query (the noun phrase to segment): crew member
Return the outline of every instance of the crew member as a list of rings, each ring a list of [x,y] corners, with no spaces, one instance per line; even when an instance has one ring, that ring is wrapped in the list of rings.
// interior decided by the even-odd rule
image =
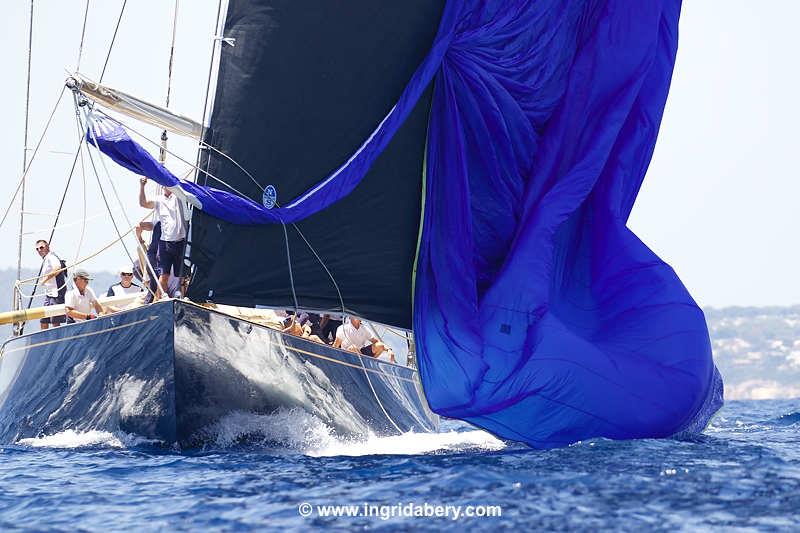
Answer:
[[[127,267],[123,267],[118,270],[120,278],[119,282],[110,286],[107,291],[106,296],[110,297],[115,296],[120,296],[128,294],[133,294],[141,292],[142,288],[137,284],[133,280],[134,273],[132,268]]]
[[[45,291],[45,295],[44,306],[49,306],[63,304],[66,291],[66,281],[60,258],[53,252],[49,249],[49,243],[44,239],[36,241],[36,251],[43,259],[43,265],[41,271],[43,275],[42,280],[42,285]],[[40,319],[40,329],[47,329],[51,323],[55,328],[65,322],[65,317],[62,315],[51,317],[44,317]]]
[[[95,318],[105,311],[97,299],[94,292],[89,285],[91,278],[86,270],[78,269],[73,272],[73,278],[74,288],[66,293],[65,300],[65,305],[69,322],[80,322]]]
[[[169,295],[168,286],[171,271],[176,277],[180,276],[183,251],[185,243],[186,229],[181,202],[168,188],[164,188],[163,195],[158,196],[152,200],[148,200],[145,193],[145,186],[148,178],[140,178],[139,206],[149,209],[155,209],[155,216],[161,226],[161,236],[158,242],[159,289]]]

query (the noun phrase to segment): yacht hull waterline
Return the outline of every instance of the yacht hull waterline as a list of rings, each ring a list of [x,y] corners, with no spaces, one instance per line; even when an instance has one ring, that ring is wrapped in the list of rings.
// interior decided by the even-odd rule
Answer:
[[[410,431],[425,432],[438,431],[438,417],[429,410],[415,370],[342,351],[181,300],[169,300],[81,323],[41,331],[6,341],[0,354],[0,443],[14,443],[26,438],[42,437],[68,430],[123,432],[185,449],[215,443],[215,427],[228,416],[243,413],[270,414],[283,410],[298,410],[315,416],[339,435],[364,437],[370,434],[389,435]]]

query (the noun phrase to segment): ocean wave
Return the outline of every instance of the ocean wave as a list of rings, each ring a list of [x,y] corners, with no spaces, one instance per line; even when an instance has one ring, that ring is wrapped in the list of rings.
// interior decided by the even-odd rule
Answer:
[[[780,426],[789,426],[794,425],[800,423],[800,412],[794,412],[786,414],[780,416],[769,420],[765,423]]]
[[[354,437],[346,437],[336,434],[331,427],[318,418],[300,409],[278,410],[269,416],[243,412],[233,413],[201,431],[199,437],[215,448],[228,448],[241,445],[292,450],[314,457],[382,455],[417,455],[447,452],[492,451],[504,449],[507,444],[486,432],[473,429],[448,431],[439,433],[408,433],[392,436],[381,436],[370,434]]]

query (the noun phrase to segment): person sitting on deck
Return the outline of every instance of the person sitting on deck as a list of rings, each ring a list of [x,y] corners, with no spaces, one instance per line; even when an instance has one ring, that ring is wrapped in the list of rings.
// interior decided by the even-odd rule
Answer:
[[[336,338],[333,344],[334,347],[376,358],[379,358],[382,353],[387,350],[386,345],[381,342],[376,338],[372,337],[367,328],[362,326],[360,318],[352,317],[336,330]]]
[[[321,333],[320,337],[323,339],[326,344],[332,344],[336,337],[336,330],[342,325],[342,321],[331,318],[330,314],[324,314],[320,319],[319,325]]]
[[[43,258],[41,283],[45,291],[45,299],[43,305],[47,306],[63,304],[66,291],[66,277],[63,270],[61,261],[55,253],[50,250],[49,243],[45,240],[41,239],[36,242],[36,251]],[[65,316],[54,316],[40,318],[40,329],[47,329],[51,323],[55,328],[65,322]]]
[[[312,334],[312,328],[309,319],[309,315],[306,313],[301,313],[296,319],[294,315],[290,315],[284,322],[285,327],[280,331],[296,336],[303,337],[318,343],[325,344],[318,335]]]
[[[73,272],[73,282],[75,287],[66,293],[65,300],[65,307],[68,322],[80,322],[92,319],[103,313],[104,309],[97,299],[94,292],[89,285],[91,278],[86,270],[78,269]],[[92,314],[93,309],[96,313]]]
[[[138,293],[142,291],[142,287],[132,281],[134,276],[133,268],[123,267],[118,270],[120,277],[120,282],[110,286],[106,295],[108,297],[119,296]]]

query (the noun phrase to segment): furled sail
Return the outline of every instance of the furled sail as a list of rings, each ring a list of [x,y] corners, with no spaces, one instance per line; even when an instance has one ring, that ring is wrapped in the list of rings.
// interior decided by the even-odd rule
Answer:
[[[150,124],[178,134],[199,139],[202,132],[202,126],[197,122],[185,116],[173,112],[160,106],[145,101],[126,93],[92,81],[79,73],[75,73],[67,80],[66,84],[69,88],[80,91],[86,97],[101,104],[107,108]]]
[[[250,172],[244,173],[230,160],[210,152],[204,165],[256,200],[274,190],[279,213],[293,213],[303,236],[289,229],[287,245],[281,226],[240,227],[197,213],[193,219],[191,258],[197,270],[189,296],[238,305],[292,305],[288,251],[298,300],[305,307],[338,308],[338,289],[346,307],[375,320],[406,326],[411,318],[410,298],[424,158],[425,203],[417,263],[413,320],[421,375],[431,408],[444,415],[467,420],[499,435],[546,448],[598,436],[613,438],[663,437],[702,429],[722,402],[722,381],[713,363],[705,318],[676,275],[627,228],[626,223],[651,157],[666,100],[676,52],[680,0],[559,0],[449,1],[444,8],[430,1],[321,3],[258,0],[230,0],[224,35],[236,39],[236,48],[224,48],[208,140]]]

